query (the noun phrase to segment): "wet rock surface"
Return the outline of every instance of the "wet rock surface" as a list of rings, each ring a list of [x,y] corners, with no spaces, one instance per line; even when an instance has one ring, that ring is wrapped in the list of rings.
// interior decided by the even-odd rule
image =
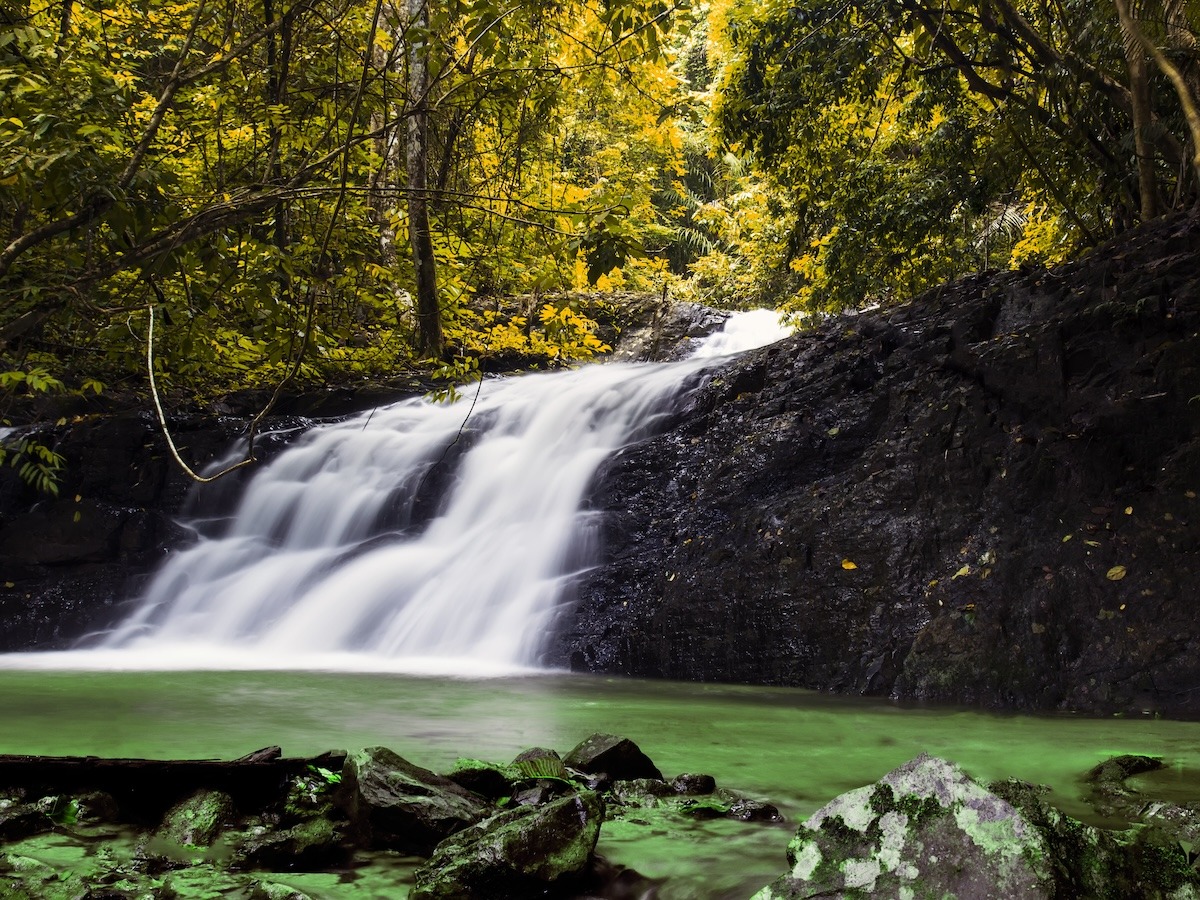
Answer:
[[[1200,327],[1200,216],[1164,220],[1060,270],[985,274],[951,284],[901,308],[846,316],[741,358],[713,374],[667,433],[621,452],[604,468],[591,503],[604,517],[605,563],[585,577],[576,607],[562,616],[548,661],[582,671],[689,680],[771,684],[1005,708],[1200,714],[1200,607],[1193,600],[1200,569]]]
[[[717,788],[711,776],[690,775],[676,783],[650,778],[617,782],[600,792],[589,787],[589,775],[565,766],[556,751],[532,747],[508,766],[461,759],[452,774],[481,784],[504,795],[487,799],[382,747],[296,760],[272,747],[236,761],[164,761],[81,758],[0,757],[0,896],[33,900],[215,896],[302,898],[307,895],[275,880],[281,872],[335,872],[355,897],[357,876],[376,861],[385,865],[374,877],[371,896],[404,896],[415,883],[413,897],[470,900],[523,900],[533,896],[562,900],[653,900],[659,883],[595,854],[602,824],[619,818],[626,834],[656,834],[666,827],[687,827],[686,807],[711,798],[730,820],[733,801],[771,805]],[[595,734],[582,744],[610,743],[654,766],[631,740]],[[44,858],[63,860],[65,847],[75,847],[75,860],[51,865]],[[647,814],[646,797],[661,808]],[[407,868],[389,868],[398,860],[408,860]],[[712,798],[695,794],[711,785]]]
[[[417,870],[413,900],[449,900],[473,896],[516,900],[540,894],[546,887],[561,884],[584,873],[591,861],[603,818],[603,802],[596,793],[584,790],[539,806],[521,806],[497,815],[442,842],[427,863]]]
[[[68,647],[90,632],[104,629],[124,616],[129,598],[134,597],[168,548],[188,543],[194,535],[176,520],[194,485],[172,461],[159,427],[149,412],[124,412],[81,416],[39,438],[66,459],[57,497],[38,493],[21,482],[11,468],[0,470],[0,617],[0,652]],[[185,460],[198,469],[227,455],[244,430],[245,420],[212,413],[178,417],[173,424],[173,436]],[[216,516],[229,513],[245,477],[233,475],[227,482],[206,486],[192,501]],[[276,417],[257,443],[257,452],[266,459],[312,423],[307,419]]]

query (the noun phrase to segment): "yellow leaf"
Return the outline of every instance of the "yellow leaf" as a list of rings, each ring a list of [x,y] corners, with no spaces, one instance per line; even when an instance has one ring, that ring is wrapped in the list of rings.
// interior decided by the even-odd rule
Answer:
[[[1062,539],[1062,543],[1065,543],[1069,541],[1073,538],[1073,534],[1066,534]]]
[[[1121,565],[1111,567],[1106,574],[1107,579],[1113,581],[1118,581],[1126,577],[1127,571],[1126,567]]]
[[[964,565],[954,575],[952,580],[960,577],[964,577],[970,575],[971,569],[969,565]]]
[[[1124,511],[1126,515],[1132,515],[1133,513],[1133,507],[1131,506],[1127,506]]]
[[[846,570],[853,570],[859,568],[855,563],[848,559],[843,559],[841,563],[842,568]]]

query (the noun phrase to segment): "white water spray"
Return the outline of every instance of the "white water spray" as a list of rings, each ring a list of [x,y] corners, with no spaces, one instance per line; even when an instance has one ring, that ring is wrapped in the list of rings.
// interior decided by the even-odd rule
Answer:
[[[720,356],[767,344],[789,333],[775,313],[760,311],[735,316],[724,331],[706,340],[690,360],[673,364],[610,364],[488,381],[453,405],[413,399],[308,432],[251,480],[224,534],[172,553],[153,579],[136,611],[93,650],[62,654],[19,654],[25,664],[36,657],[46,664],[109,667],[182,668],[374,668],[478,674],[535,665],[544,639],[571,582],[596,561],[595,518],[582,506],[599,464],[618,449],[653,432],[691,377]]]

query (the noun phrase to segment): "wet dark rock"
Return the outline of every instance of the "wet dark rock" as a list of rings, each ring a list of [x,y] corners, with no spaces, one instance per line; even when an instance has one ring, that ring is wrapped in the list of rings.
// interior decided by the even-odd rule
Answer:
[[[646,778],[663,781],[662,773],[634,742],[629,739],[609,734],[595,733],[571,750],[563,760],[568,767],[587,773],[606,773],[613,781]]]
[[[19,840],[47,830],[53,827],[53,822],[47,814],[35,804],[17,802],[5,799],[0,801],[0,842],[10,842]]]
[[[1100,763],[1087,773],[1084,780],[1091,785],[1089,800],[1102,816],[1127,815],[1135,807],[1140,805],[1144,798],[1126,785],[1126,780],[1136,775],[1161,769],[1164,765],[1162,759],[1138,755],[1120,755]]]
[[[703,795],[712,794],[716,789],[716,781],[711,775],[701,774],[684,773],[677,776],[672,783],[672,787],[676,793],[684,795]]]
[[[125,614],[124,602],[136,593],[167,548],[188,542],[190,535],[174,521],[193,485],[171,460],[153,415],[147,412],[86,416],[45,433],[42,439],[65,457],[66,464],[57,497],[41,494],[21,483],[14,470],[0,469],[0,567],[6,574],[0,582],[0,652],[69,646],[89,632],[107,627]],[[174,435],[186,458],[198,467],[223,455],[242,429],[242,422],[210,415],[177,418]],[[208,495],[235,488],[236,477],[228,485],[206,488]],[[264,453],[272,441],[263,440]]]
[[[731,314],[727,311],[713,309],[696,303],[655,299],[644,302],[638,321],[622,332],[612,355],[615,360],[635,362],[680,360],[691,354],[700,340],[720,330]]]
[[[599,796],[592,792],[581,792],[539,807],[522,807],[499,814],[442,841],[426,864],[417,870],[413,900],[462,900],[469,897],[490,900],[522,900],[534,896],[555,896],[545,892],[556,887],[569,897],[570,882],[587,871],[599,833],[604,808]]]
[[[411,763],[386,748],[375,747],[347,755],[342,775],[342,784],[347,812],[365,843],[377,848],[426,853],[446,837],[481,820],[489,810],[487,802],[450,780]]]
[[[496,800],[511,794],[513,784],[525,776],[511,765],[501,765],[474,759],[464,759],[460,758],[446,777],[468,791],[491,800]]]
[[[668,431],[622,451],[601,470],[590,505],[604,520],[605,561],[582,580],[574,607],[562,615],[546,661],[584,671],[681,680],[789,685],[840,692],[1010,708],[1200,716],[1200,610],[1193,598],[1200,575],[1200,402],[1200,267],[1200,213],[1163,220],[1061,269],[980,274],[935,290],[907,306],[842,317],[728,363],[696,391]]]
[[[611,794],[619,803],[630,806],[651,807],[659,805],[659,801],[664,798],[676,799],[678,795],[672,785],[660,780],[649,778],[640,778],[625,780],[615,781],[610,788]]]
[[[729,810],[725,818],[731,818],[746,822],[759,822],[780,823],[784,821],[777,807],[767,802],[748,798],[738,798],[729,804]]]
[[[847,792],[824,806],[799,827],[787,850],[789,873],[755,896],[755,900],[793,900],[815,896],[928,896],[1036,898],[1167,897],[1194,896],[1200,880],[1179,843],[1143,830],[1121,834],[1092,829],[1045,804],[1037,790],[1020,782],[1001,782],[988,789],[969,778],[956,764],[924,755],[886,774],[878,783]]]
[[[252,834],[240,841],[234,854],[234,859],[240,866],[280,871],[305,871],[325,868],[346,859],[348,855],[341,826],[324,818],[313,818],[281,831],[266,830],[259,834]]]

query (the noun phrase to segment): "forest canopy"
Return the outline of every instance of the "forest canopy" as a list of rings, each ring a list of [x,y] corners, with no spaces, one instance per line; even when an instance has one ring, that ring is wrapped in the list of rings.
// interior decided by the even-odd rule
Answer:
[[[490,355],[518,353],[547,366],[586,358],[605,349],[578,289],[632,289],[733,307],[763,305],[811,312],[906,300],[941,281],[973,271],[1059,262],[1116,233],[1197,201],[1198,64],[1196,3],[1179,0],[713,0],[691,4],[626,0],[373,0],[19,0],[0,11],[0,385],[8,393],[145,387],[150,372],[168,393],[210,395],[235,388],[378,377],[409,369],[466,378]]]

